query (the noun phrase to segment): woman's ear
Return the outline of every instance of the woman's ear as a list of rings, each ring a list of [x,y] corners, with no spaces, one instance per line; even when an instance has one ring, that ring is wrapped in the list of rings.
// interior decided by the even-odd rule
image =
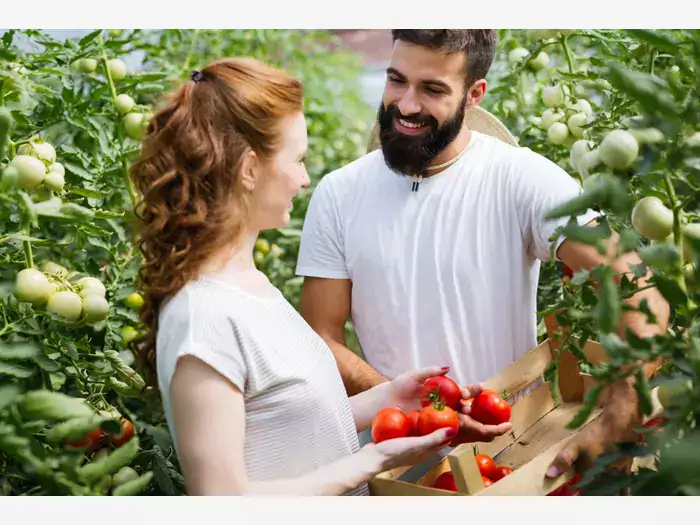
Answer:
[[[258,174],[259,160],[256,154],[252,149],[248,149],[244,155],[241,167],[241,182],[244,188],[249,191],[253,191],[254,190]]]

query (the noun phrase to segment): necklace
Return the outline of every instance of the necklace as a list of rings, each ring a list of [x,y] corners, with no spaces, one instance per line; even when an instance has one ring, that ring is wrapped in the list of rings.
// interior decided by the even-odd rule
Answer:
[[[467,146],[458,154],[450,160],[438,165],[431,166],[427,166],[426,171],[435,170],[447,167],[457,162],[466,151],[470,145],[468,143]],[[413,175],[412,178],[413,183],[411,192],[417,192],[419,185],[423,178],[423,175]]]

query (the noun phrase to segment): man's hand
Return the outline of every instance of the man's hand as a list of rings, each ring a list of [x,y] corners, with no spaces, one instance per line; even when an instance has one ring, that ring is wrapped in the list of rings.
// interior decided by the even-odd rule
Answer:
[[[486,425],[475,420],[469,416],[471,404],[466,403],[468,399],[478,396],[484,389],[482,384],[479,383],[462,387],[462,405],[459,416],[460,422],[460,427],[457,436],[449,446],[455,447],[463,443],[484,442],[491,442],[497,437],[503,435],[512,430],[512,425],[508,422],[497,425]]]

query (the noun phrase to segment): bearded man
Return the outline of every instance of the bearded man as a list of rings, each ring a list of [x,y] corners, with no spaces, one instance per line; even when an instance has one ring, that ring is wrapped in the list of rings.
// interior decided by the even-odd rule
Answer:
[[[554,206],[580,195],[581,186],[556,164],[527,148],[514,146],[465,126],[465,113],[480,103],[487,92],[486,77],[494,58],[497,40],[495,30],[393,30],[393,51],[378,117],[380,148],[323,177],[313,192],[304,224],[296,273],[305,277],[300,312],[333,351],[349,394],[361,392],[411,369],[435,365],[450,367],[449,376],[461,384],[466,398],[480,392],[479,382],[494,376],[537,344],[537,289],[541,262],[550,260],[553,233],[569,219],[548,220],[544,217]],[[560,453],[547,474],[555,477],[580,457],[593,458],[641,423],[634,383],[628,380],[613,385],[607,408]],[[644,315],[626,312],[621,322],[641,337],[650,337],[667,329],[669,306],[655,288],[638,292],[629,302],[634,306],[646,298],[658,324],[648,324]],[[594,248],[559,236],[553,250],[557,258],[576,271],[605,264],[605,257]],[[490,440],[508,431],[511,425],[486,426],[470,418],[466,407],[460,417],[460,433],[453,444]],[[351,318],[366,361],[346,347],[344,325]],[[616,260],[613,267],[624,273],[641,260],[632,252]],[[576,219],[580,225],[596,225],[597,212],[590,210]],[[651,376],[654,362],[645,369]]]

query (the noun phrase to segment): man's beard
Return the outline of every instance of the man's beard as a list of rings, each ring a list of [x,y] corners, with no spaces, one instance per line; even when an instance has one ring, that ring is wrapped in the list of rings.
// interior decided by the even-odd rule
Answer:
[[[385,162],[390,169],[398,174],[411,176],[425,174],[426,169],[437,155],[441,153],[456,137],[462,129],[467,103],[467,97],[465,96],[456,112],[440,127],[434,117],[417,114],[406,116],[401,114],[397,106],[393,103],[386,108],[382,102],[378,111],[379,137]],[[395,129],[394,121],[396,117],[411,123],[429,126],[428,131],[416,136],[406,135]]]

